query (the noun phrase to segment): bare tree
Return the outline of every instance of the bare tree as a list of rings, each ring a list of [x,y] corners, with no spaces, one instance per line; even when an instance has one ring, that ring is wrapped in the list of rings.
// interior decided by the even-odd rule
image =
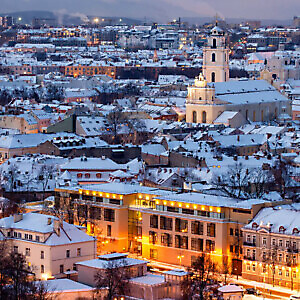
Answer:
[[[114,143],[119,143],[118,132],[119,127],[120,125],[128,123],[128,119],[124,112],[120,109],[119,108],[115,108],[114,110],[107,115],[107,120],[109,124],[109,126],[113,133]]]
[[[9,191],[12,192],[16,190],[17,188],[17,183],[19,175],[19,170],[18,166],[14,163],[8,162],[9,166],[7,170],[7,174],[6,172],[4,176],[5,177],[8,187]]]
[[[56,170],[54,165],[44,165],[41,167],[36,179],[38,183],[40,183],[42,187],[42,199],[44,202],[45,198],[45,193],[48,187],[49,182],[53,179]]]
[[[254,198],[258,198],[262,196],[265,192],[267,188],[270,183],[270,173],[266,170],[262,170],[258,168],[254,168],[250,170],[241,163],[236,163],[229,171],[228,173],[219,176],[215,176],[212,181],[215,187],[221,191],[226,195],[230,197],[245,198],[243,199]]]
[[[200,254],[192,264],[191,271],[193,272],[193,276],[189,277],[181,283],[182,299],[192,300],[193,299],[198,299],[202,300],[207,299],[206,291],[211,284],[216,282],[218,277],[218,267],[216,263],[212,260],[210,254],[202,252],[204,253]]]
[[[221,278],[225,286],[226,285],[228,284],[231,277],[231,264],[229,263],[228,256],[226,255],[224,255],[222,259],[222,263],[221,268],[222,278]]]
[[[105,269],[99,271],[95,276],[97,292],[98,295],[103,294],[103,291],[105,291],[105,300],[112,300],[116,297],[125,295],[129,288],[129,273],[127,265],[125,259],[119,260],[112,260],[107,262]]]

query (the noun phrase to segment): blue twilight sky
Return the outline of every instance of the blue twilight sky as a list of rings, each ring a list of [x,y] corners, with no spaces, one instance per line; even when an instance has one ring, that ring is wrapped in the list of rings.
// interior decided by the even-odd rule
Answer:
[[[49,10],[64,13],[97,15],[102,16],[121,16],[142,19],[146,17],[158,20],[174,18],[179,16],[186,17],[193,17],[214,16],[217,12],[220,16],[227,17],[239,18],[282,19],[290,19],[295,15],[300,15],[300,0],[1,0],[0,12],[10,12],[28,10]]]

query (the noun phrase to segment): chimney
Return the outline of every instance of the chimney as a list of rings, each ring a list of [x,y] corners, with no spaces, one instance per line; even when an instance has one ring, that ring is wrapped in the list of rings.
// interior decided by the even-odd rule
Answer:
[[[107,159],[106,158],[104,155],[100,158],[103,160]]]
[[[240,136],[238,134],[237,139],[237,141],[240,141]]]
[[[55,233],[59,236],[60,236],[60,220],[54,219],[54,221],[53,228]]]
[[[22,220],[23,220],[23,214],[22,213],[18,213],[13,215],[14,219],[14,223],[16,223]]]

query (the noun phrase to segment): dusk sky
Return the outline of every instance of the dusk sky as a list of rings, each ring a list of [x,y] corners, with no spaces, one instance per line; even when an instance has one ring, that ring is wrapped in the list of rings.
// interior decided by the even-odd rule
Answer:
[[[194,17],[213,16],[217,13],[221,16],[225,17],[242,18],[281,19],[290,19],[295,15],[300,15],[300,0],[204,0],[110,0],[11,0],[1,0],[1,12],[11,12],[27,10],[46,10],[63,12],[68,13],[78,13],[103,16],[121,16],[142,19],[146,18],[160,20],[174,18],[179,16],[184,17]]]

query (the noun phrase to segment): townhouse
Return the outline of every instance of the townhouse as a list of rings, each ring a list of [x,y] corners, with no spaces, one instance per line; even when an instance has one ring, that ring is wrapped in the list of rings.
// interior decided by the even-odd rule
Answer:
[[[300,224],[299,220],[300,212],[300,207],[298,203],[294,204],[265,208],[260,211],[251,222],[242,228],[243,236],[244,259],[243,264],[243,277],[247,279],[263,282],[299,290],[300,284],[299,262],[300,256],[299,252],[300,244]]]
[[[1,239],[7,241],[12,250],[25,255],[27,263],[32,269],[37,279],[59,278],[66,277],[66,272],[76,269],[76,263],[81,261],[95,258],[96,241],[95,238],[88,235],[80,228],[74,225],[64,222],[53,216],[46,215],[35,213],[26,213],[22,214],[16,214],[12,216],[4,218],[0,220]]]

